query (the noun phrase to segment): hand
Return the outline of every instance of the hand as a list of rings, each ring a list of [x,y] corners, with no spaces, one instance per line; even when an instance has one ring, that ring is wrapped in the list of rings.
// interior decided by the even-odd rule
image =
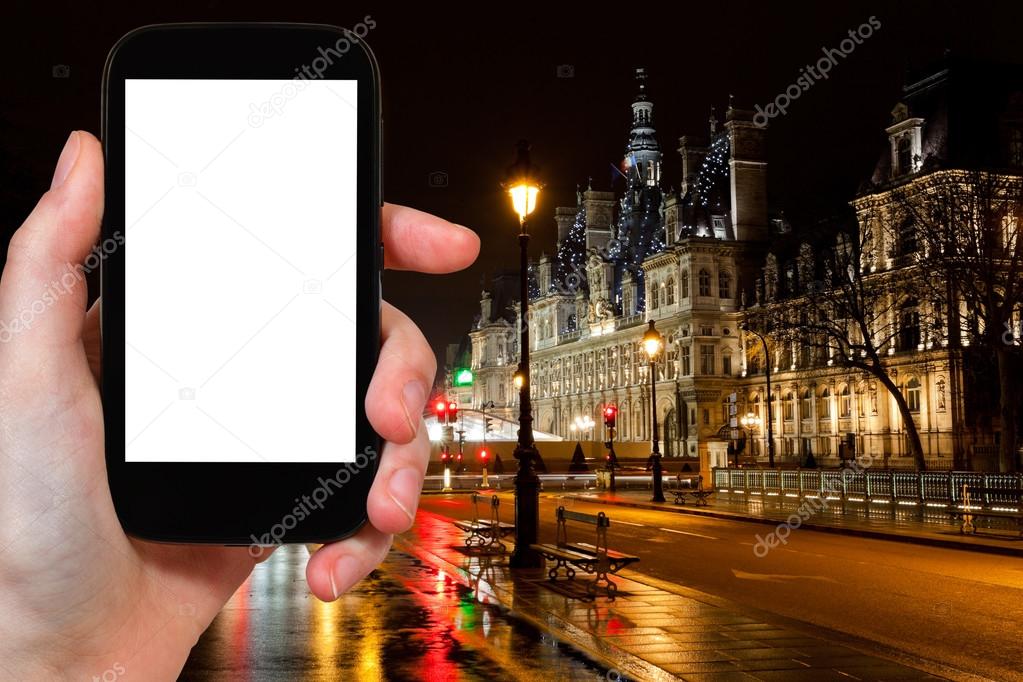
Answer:
[[[114,512],[106,479],[102,411],[98,388],[99,348],[98,306],[85,310],[87,294],[84,280],[55,296],[50,284],[61,279],[70,264],[81,264],[98,238],[103,205],[103,158],[99,142],[88,133],[74,132],[61,153],[51,187],[12,239],[0,286],[0,665],[4,679],[79,678],[174,679],[198,638],[256,563],[245,548],[153,544],[126,537]],[[391,535],[411,527],[428,458],[428,445],[421,416],[435,372],[434,355],[413,322],[386,303],[382,310],[383,343],[379,363],[365,400],[369,421],[387,442],[368,502],[369,523],[352,538],[320,548],[307,564],[307,580],[315,596],[333,600],[379,564],[390,547]],[[386,206],[382,228],[388,267],[440,273],[467,267],[478,253],[479,239],[470,230],[408,208]]]

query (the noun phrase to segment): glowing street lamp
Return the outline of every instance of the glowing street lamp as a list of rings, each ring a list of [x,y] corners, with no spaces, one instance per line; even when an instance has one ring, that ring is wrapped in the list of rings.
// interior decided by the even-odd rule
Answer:
[[[659,438],[656,411],[656,363],[664,348],[663,336],[656,330],[654,320],[649,320],[649,326],[642,339],[642,346],[649,360],[649,373],[651,392],[652,448],[652,452],[648,461],[648,468],[652,469],[653,481],[653,492],[652,501],[659,502],[665,502],[662,485],[662,477],[661,454],[659,450]]]
[[[540,458],[533,437],[529,379],[528,274],[528,245],[529,239],[527,219],[535,210],[542,185],[538,178],[538,170],[530,161],[530,144],[521,139],[517,145],[517,159],[508,169],[502,186],[508,194],[514,211],[519,216],[520,275],[520,362],[513,381],[519,393],[519,420],[518,441],[514,454],[519,464],[515,480],[515,549],[510,561],[510,567],[533,568],[543,566],[543,558],[530,546],[538,542],[539,508],[539,479],[534,469],[534,462]]]
[[[772,399],[771,388],[771,357],[766,337],[751,326],[745,322],[741,322],[739,328],[758,337],[762,344],[764,353],[764,364],[766,383],[766,398],[767,438],[769,465],[772,469],[775,465],[775,447],[773,433]]]
[[[754,429],[759,428],[762,422],[761,418],[752,412],[749,412],[740,418],[740,423],[749,433],[749,442],[752,446],[754,435]]]
[[[573,422],[569,427],[571,431],[586,431],[593,428],[596,425],[593,419],[587,415],[583,416],[576,416]]]

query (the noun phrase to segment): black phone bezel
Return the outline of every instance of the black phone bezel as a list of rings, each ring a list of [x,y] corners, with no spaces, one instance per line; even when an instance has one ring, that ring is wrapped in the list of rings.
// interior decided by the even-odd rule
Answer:
[[[380,342],[380,273],[384,264],[381,240],[380,132],[381,128],[379,71],[372,52],[358,33],[328,25],[264,23],[192,23],[144,26],[125,35],[109,52],[103,75],[102,108],[102,137],[105,159],[105,211],[101,239],[116,238],[115,232],[125,229],[124,86],[125,78],[295,78],[302,66],[322,67],[328,56],[332,62],[321,71],[324,79],[357,79],[359,91],[357,107],[357,246],[356,423],[357,463],[348,465],[340,463],[142,463],[125,461],[124,409],[125,405],[124,370],[125,336],[124,303],[124,258],[130,239],[104,257],[101,272],[102,383],[108,480],[116,512],[127,533],[151,541],[245,545],[271,541],[312,543],[338,540],[357,531],[367,519],[366,500],[375,475],[382,443],[365,416],[364,397],[376,364]],[[331,493],[320,508],[310,507],[306,499],[324,486]]]

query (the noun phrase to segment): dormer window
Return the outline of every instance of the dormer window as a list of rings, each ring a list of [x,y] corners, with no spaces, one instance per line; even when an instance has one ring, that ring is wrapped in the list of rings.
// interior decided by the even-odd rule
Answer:
[[[727,235],[727,230],[725,218],[722,216],[714,216],[712,219],[714,237],[720,239],[725,239]]]
[[[896,177],[913,173],[920,169],[922,158],[922,127],[924,123],[924,118],[910,118],[908,107],[903,103],[899,103],[892,112],[893,124],[885,130],[889,136],[891,148],[891,154],[892,176]]]
[[[896,173],[901,175],[909,173],[913,171],[912,146],[912,142],[909,135],[904,135],[897,141],[896,166]]]

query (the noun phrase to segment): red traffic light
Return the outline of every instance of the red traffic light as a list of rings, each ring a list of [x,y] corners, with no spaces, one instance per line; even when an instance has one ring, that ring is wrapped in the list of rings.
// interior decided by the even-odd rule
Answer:
[[[457,416],[458,408],[457,404],[454,402],[448,402],[447,409],[450,421],[455,421]]]
[[[604,417],[605,425],[609,427],[614,427],[616,423],[617,409],[616,405],[607,405],[604,409]]]
[[[485,463],[487,460],[489,456],[489,452],[484,448],[483,448],[479,451],[478,455],[481,461]]]
[[[441,461],[443,462],[447,462],[449,458],[449,454],[445,451],[441,451]]]

